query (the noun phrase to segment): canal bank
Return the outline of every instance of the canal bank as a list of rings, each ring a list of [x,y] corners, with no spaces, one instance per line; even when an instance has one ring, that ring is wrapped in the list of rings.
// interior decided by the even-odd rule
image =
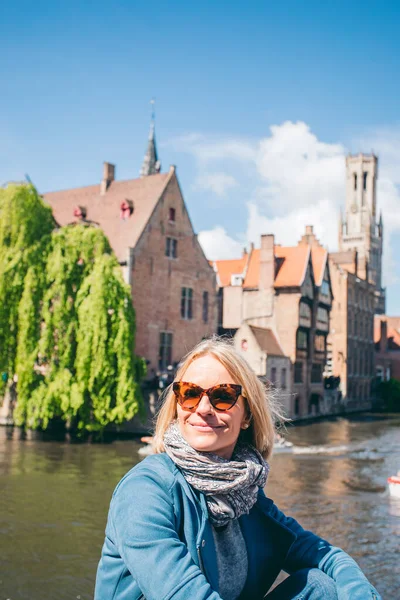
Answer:
[[[31,439],[21,440],[15,435],[7,437],[8,427],[0,429],[0,472],[3,489],[0,498],[0,553],[0,598],[15,600],[91,600],[97,563],[99,558],[110,497],[117,482],[135,464],[141,460],[138,451],[142,445],[136,440],[116,440],[108,444],[70,444],[48,438],[44,441]],[[345,549],[355,557],[385,599],[396,598],[400,584],[400,573],[398,563],[398,543],[400,532],[400,502],[387,496],[386,479],[400,468],[400,417],[386,417],[371,415],[352,415],[347,417],[287,427],[287,438],[298,449],[296,453],[278,453],[271,459],[271,472],[266,491],[286,513],[295,517],[306,527]]]

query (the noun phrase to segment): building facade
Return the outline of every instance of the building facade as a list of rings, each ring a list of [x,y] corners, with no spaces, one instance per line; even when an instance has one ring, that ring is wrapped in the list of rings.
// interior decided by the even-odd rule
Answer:
[[[118,258],[126,280],[131,286],[133,303],[136,315],[136,354],[146,357],[148,364],[148,378],[154,378],[157,372],[177,363],[198,341],[215,333],[217,316],[215,273],[204,255],[192,226],[178,180],[175,167],[171,167],[167,173],[162,173],[155,144],[154,122],[152,123],[146,152],[139,178],[126,181],[115,181],[115,166],[104,162],[103,180],[97,185],[44,194],[44,199],[51,205],[56,220],[61,226],[76,223],[102,228]]]
[[[291,361],[284,353],[274,333],[271,329],[250,325],[243,323],[236,332],[234,339],[234,344],[236,349],[246,360],[255,372],[257,376],[270,382],[273,390],[277,392],[282,408],[286,415],[292,418],[293,403],[291,402],[292,394],[291,365]]]
[[[400,381],[400,317],[391,317],[384,315],[375,315],[375,356],[376,376],[379,381],[386,381],[393,379]]]
[[[358,259],[356,251],[349,251],[345,253],[331,253],[329,257],[332,284],[334,299],[331,315],[330,334],[328,339],[329,367],[329,374],[340,378],[340,389],[346,409],[351,410],[359,410],[371,407],[372,395],[372,387],[375,375],[374,341],[373,337],[374,321],[374,313],[376,306],[376,290],[375,285],[366,279],[359,277],[358,268]]]
[[[268,329],[272,331],[284,353],[290,360],[290,372],[292,395],[289,408],[290,417],[302,418],[322,413],[324,393],[323,372],[326,359],[327,337],[329,330],[329,316],[332,299],[327,251],[321,247],[313,246],[303,239],[296,247],[283,247],[275,244],[273,235],[262,235],[260,249],[251,248],[250,253],[244,252],[240,259],[229,261],[214,261],[220,292],[219,328],[221,332],[236,332],[243,323],[253,327]],[[312,227],[307,230],[312,234]]]
[[[385,291],[382,287],[382,262],[383,230],[382,213],[377,221],[377,209],[376,186],[378,171],[378,158],[374,155],[359,154],[354,156],[350,155],[346,157],[346,197],[345,216],[340,218],[339,231],[339,251],[357,250],[358,266],[357,271],[360,278],[369,280],[375,287],[375,312],[381,314],[385,313]]]

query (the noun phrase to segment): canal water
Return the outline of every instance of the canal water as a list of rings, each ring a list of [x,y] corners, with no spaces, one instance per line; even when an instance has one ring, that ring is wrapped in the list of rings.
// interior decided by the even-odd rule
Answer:
[[[8,428],[0,427],[0,600],[92,600],[96,568],[100,553],[110,497],[117,482],[141,458],[137,452],[141,445],[138,441],[117,441],[103,445],[81,445],[52,441],[21,440]],[[271,471],[266,491],[286,513],[295,517],[302,525],[348,551],[358,562],[386,600],[400,599],[400,501],[389,496],[386,487],[386,478],[400,469],[400,417],[391,418],[363,415],[320,422],[288,428],[287,437],[295,446],[291,452],[277,452],[271,460]]]

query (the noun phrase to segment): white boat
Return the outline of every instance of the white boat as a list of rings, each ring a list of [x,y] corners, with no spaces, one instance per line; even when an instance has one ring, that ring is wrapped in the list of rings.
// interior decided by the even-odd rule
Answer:
[[[390,476],[387,481],[388,482],[389,494],[393,497],[400,498],[400,471],[396,474],[398,475]]]

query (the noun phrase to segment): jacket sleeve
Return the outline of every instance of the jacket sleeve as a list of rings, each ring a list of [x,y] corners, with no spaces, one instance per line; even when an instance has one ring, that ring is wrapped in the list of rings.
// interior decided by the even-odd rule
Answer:
[[[212,590],[206,578],[198,566],[194,563],[186,545],[179,539],[171,489],[173,482],[160,481],[160,476],[149,469],[143,469],[139,474],[123,480],[117,488],[111,501],[109,517],[109,532],[126,566],[138,584],[146,600],[185,600],[192,598],[199,600],[221,600],[219,594]]]
[[[312,533],[303,529],[295,519],[285,516],[274,504],[270,513],[272,517],[295,534],[296,538],[291,547],[285,561],[284,570],[290,574],[304,568],[319,568],[336,582],[338,600],[382,600],[375,588],[371,585],[356,562],[346,553],[339,548],[333,546],[326,541]]]
[[[339,548],[331,546],[331,550],[323,557],[318,566],[321,570],[332,578],[336,583],[337,588],[338,600],[382,600],[378,592],[369,582],[356,562],[345,552]]]

